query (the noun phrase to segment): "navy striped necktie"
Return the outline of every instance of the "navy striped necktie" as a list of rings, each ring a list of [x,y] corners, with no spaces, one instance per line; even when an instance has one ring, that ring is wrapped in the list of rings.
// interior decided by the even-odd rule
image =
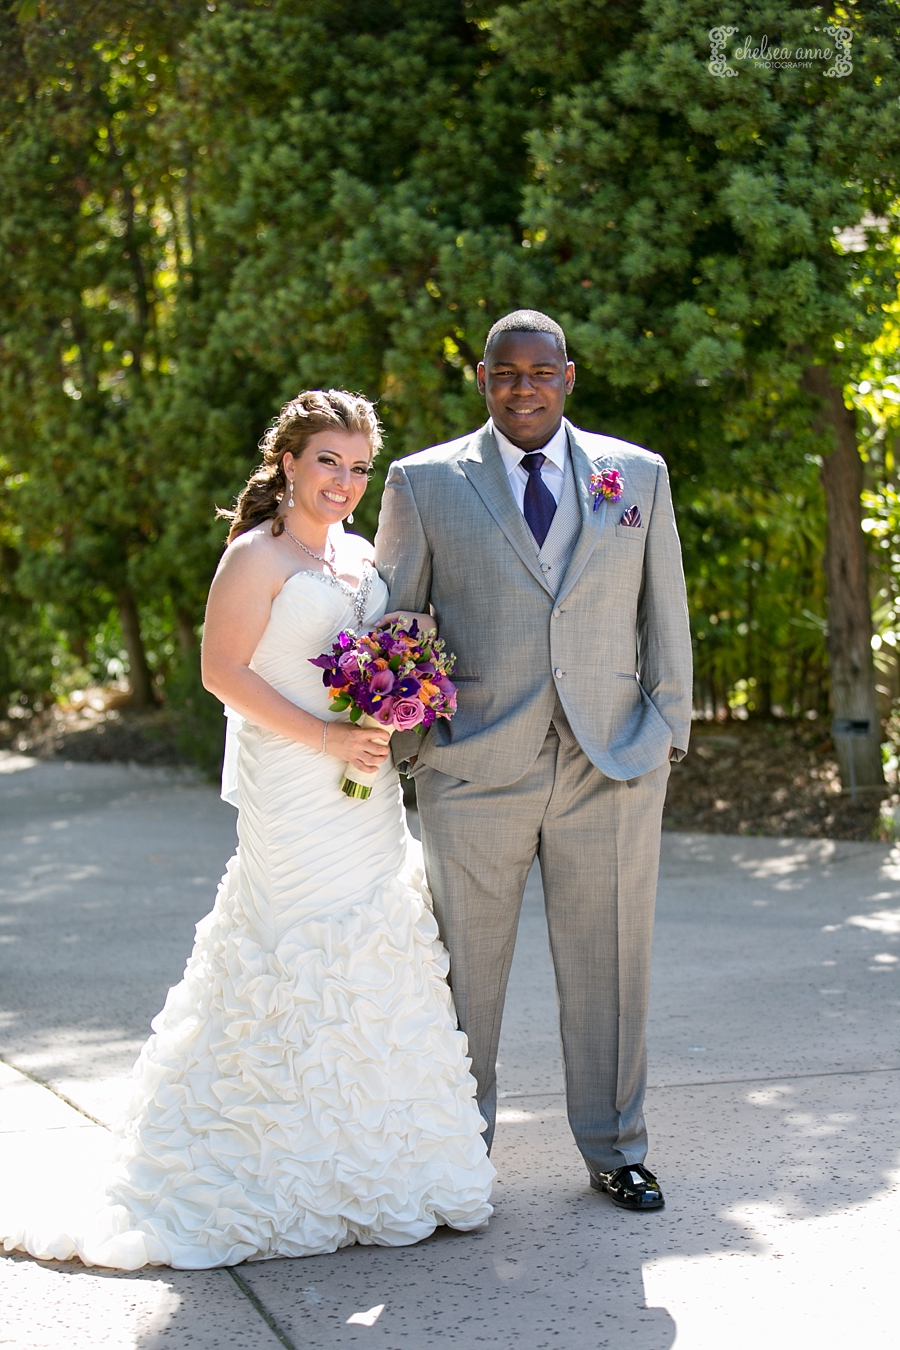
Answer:
[[[520,462],[529,475],[524,494],[524,517],[539,547],[543,546],[558,505],[542,478],[541,469],[547,458],[542,452],[524,454]]]

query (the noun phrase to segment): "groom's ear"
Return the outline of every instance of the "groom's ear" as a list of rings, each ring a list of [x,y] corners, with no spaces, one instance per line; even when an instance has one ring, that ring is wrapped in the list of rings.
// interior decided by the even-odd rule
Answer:
[[[479,361],[476,370],[476,380],[479,393],[484,396],[486,391],[485,380],[485,367],[483,361]]]

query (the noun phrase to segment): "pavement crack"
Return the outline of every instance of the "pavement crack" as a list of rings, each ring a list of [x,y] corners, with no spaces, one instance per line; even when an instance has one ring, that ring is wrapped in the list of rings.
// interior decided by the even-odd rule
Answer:
[[[697,1080],[681,1083],[667,1083],[648,1085],[647,1091],[653,1091],[708,1086],[714,1086],[764,1082],[778,1082],[841,1076],[862,1076],[873,1074],[900,1072],[900,1065],[892,1066],[876,1066],[858,1069],[845,1069],[823,1070],[810,1072],[754,1075],[747,1077],[707,1080]]]
[[[18,1066],[0,1057],[0,1063],[13,1070],[36,1085],[46,1090],[86,1119],[108,1131],[110,1126],[92,1115],[81,1106],[51,1085]]]
[[[288,1350],[298,1350],[294,1344],[282,1330],[248,1283],[233,1267],[226,1267],[227,1272],[247,1299],[262,1318],[281,1344]]]

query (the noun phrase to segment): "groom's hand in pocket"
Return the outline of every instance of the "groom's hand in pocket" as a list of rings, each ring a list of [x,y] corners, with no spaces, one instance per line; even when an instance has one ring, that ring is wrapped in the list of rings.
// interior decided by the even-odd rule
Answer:
[[[357,770],[367,773],[375,773],[387,757],[389,751],[390,735],[387,729],[358,727],[348,722],[329,722],[327,728],[325,743],[326,752],[347,762]]]

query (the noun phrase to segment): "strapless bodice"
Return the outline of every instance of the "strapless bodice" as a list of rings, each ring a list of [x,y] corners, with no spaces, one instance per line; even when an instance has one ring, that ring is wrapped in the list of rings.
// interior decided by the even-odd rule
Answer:
[[[310,660],[328,651],[339,633],[346,628],[370,628],[387,610],[388,588],[371,565],[366,564],[358,590],[323,573],[302,570],[291,575],[273,601],[269,621],[252,659],[251,667],[280,693],[295,704],[321,718],[340,716],[328,712],[328,701],[320,669],[309,664]]]

